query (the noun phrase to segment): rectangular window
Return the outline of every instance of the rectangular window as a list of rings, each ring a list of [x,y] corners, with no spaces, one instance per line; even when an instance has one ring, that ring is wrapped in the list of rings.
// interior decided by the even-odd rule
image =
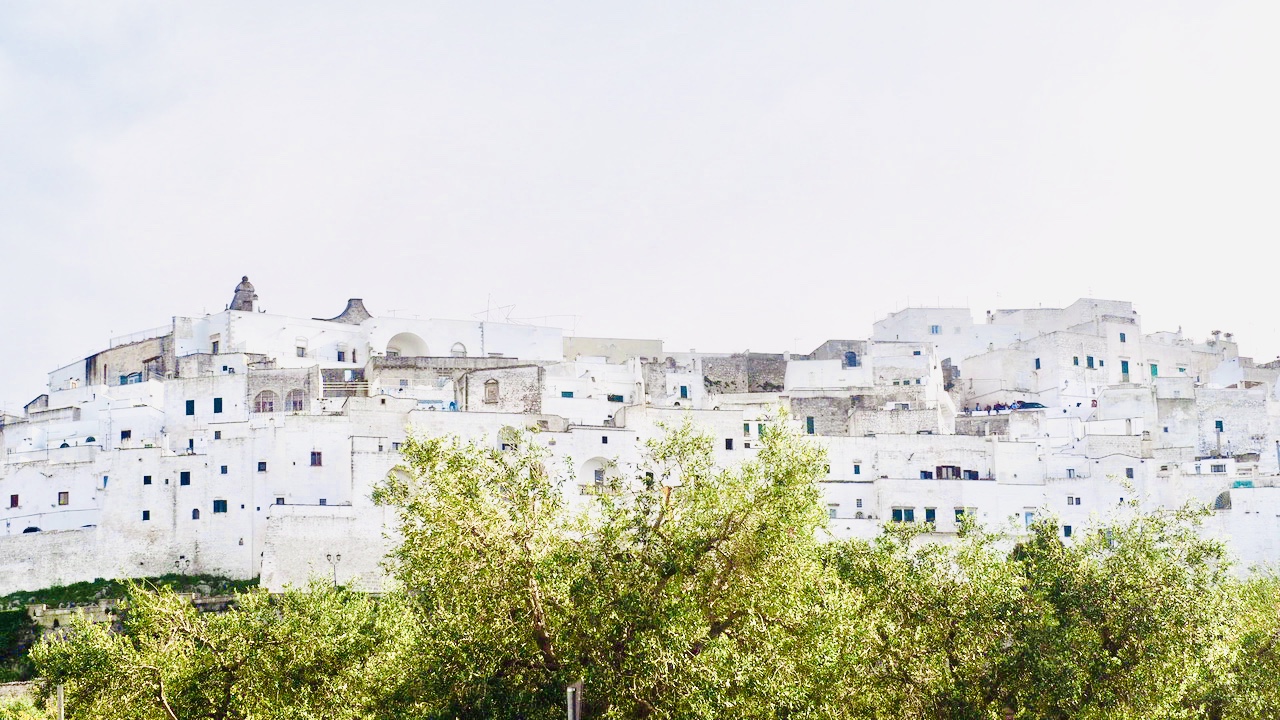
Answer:
[[[122,430],[120,433],[120,440],[122,441],[131,439],[131,430]]]
[[[402,444],[399,442],[391,442],[391,448],[393,452],[398,452],[401,450]]]
[[[923,470],[919,473],[920,475],[920,479],[933,479],[934,477],[933,471]]]
[[[807,416],[805,421],[806,433],[810,435],[815,434],[815,418],[812,416]]]
[[[561,398],[574,398],[574,391],[561,391]]]
[[[1039,358],[1035,358],[1034,363],[1034,369],[1036,370],[1040,370],[1041,368],[1041,359]]]
[[[345,362],[345,355],[346,355],[345,351],[339,350],[337,353],[337,362]]]
[[[195,413],[195,400],[185,400],[185,414],[192,417]]]
[[[892,508],[892,521],[897,523],[903,522],[903,517],[904,517],[902,508]]]
[[[142,521],[150,521],[150,514],[149,510],[142,510],[141,517]]]
[[[213,400],[213,413],[217,414],[222,413],[223,409],[223,399],[219,397],[215,397]]]
[[[931,325],[929,330],[930,334],[935,335],[940,334],[940,325]]]
[[[220,341],[214,340],[211,344],[211,350],[212,354],[219,354],[220,348]]]
[[[1094,368],[1094,356],[1087,356],[1086,363],[1088,368]]]
[[[189,438],[187,442],[187,447],[188,451],[194,451],[194,438]]]
[[[830,519],[836,519],[838,514],[838,504],[828,504],[828,515]]]
[[[903,514],[903,522],[914,522],[914,508],[903,508],[902,512]]]
[[[306,347],[296,347],[296,357],[306,357]]]
[[[323,498],[319,498],[319,505],[324,506],[328,505],[327,504],[327,499]]]
[[[281,506],[285,504],[285,498],[283,497],[276,497],[275,500],[275,504],[277,505],[281,505]]]
[[[316,451],[312,451],[310,454],[310,465],[314,467],[315,466],[322,466],[322,452]]]
[[[19,505],[19,495],[13,493],[10,497],[10,503],[9,508],[17,508]]]
[[[1211,473],[1226,473],[1226,464],[1211,464]]]
[[[1150,373],[1152,377],[1158,377],[1158,365],[1153,363],[1149,364],[1150,369]]]
[[[750,437],[750,423],[743,423],[743,433],[744,437]]]
[[[601,443],[603,444],[607,444],[609,439],[607,435],[603,436],[601,436]]]
[[[1073,356],[1073,365],[1075,366],[1079,366],[1079,357],[1077,356]]]
[[[620,394],[610,394],[606,396],[608,402],[614,402],[619,403],[624,402],[624,396]]]
[[[682,385],[679,388],[679,395],[681,399],[688,399],[688,386]]]
[[[218,440],[222,439],[222,431],[218,430],[214,430],[214,440]]]
[[[187,486],[191,484],[191,475],[190,471],[180,471],[180,486]]]
[[[936,524],[936,508],[925,508],[925,523]]]
[[[729,438],[725,438],[725,450],[733,450],[733,439]]]
[[[860,464],[854,464],[853,467],[853,474],[855,475],[859,475],[860,473]]]
[[[764,423],[756,423],[756,437],[764,437]]]
[[[963,479],[968,480],[979,480],[979,472],[975,470],[963,470]]]
[[[1215,430],[1218,432],[1224,432],[1224,421],[1221,419],[1216,419],[1215,422]]]
[[[1075,497],[1073,496],[1068,496],[1067,499],[1067,504],[1072,507],[1075,503]]]
[[[65,506],[69,504],[69,491],[62,491],[58,493],[58,505]]]
[[[913,356],[920,356],[922,355],[922,351],[920,350],[914,350],[913,352]]]
[[[1035,511],[1024,511],[1024,522],[1025,526],[1029,527],[1034,521],[1035,517]]]
[[[605,475],[605,470],[602,468],[597,468],[593,470],[593,480],[596,485],[600,485],[604,483]]]
[[[1127,479],[1133,479],[1135,476],[1134,472],[1134,468],[1130,467],[1125,469],[1125,474]]]
[[[1074,468],[1069,468],[1065,471],[1068,478],[1076,478],[1076,472]]]
[[[220,474],[224,475],[228,474],[228,467],[227,465],[223,465],[221,466],[220,467]]]
[[[855,505],[858,509],[863,507],[863,500],[860,498],[855,500]]]
[[[267,472],[267,462],[263,461],[259,461],[257,464],[257,468],[258,472]]]
[[[954,508],[954,516],[956,524],[961,524],[966,514],[965,508]]]
[[[143,484],[146,485],[151,485],[152,483],[152,476],[148,475],[144,475],[143,478]]]
[[[227,513],[228,509],[227,500],[213,500],[213,511],[215,514],[220,513]]]
[[[1119,338],[1121,343],[1125,343],[1126,341],[1126,333],[1122,332],[1120,333],[1119,334]]]
[[[1072,526],[1066,524],[1063,528],[1063,533],[1064,537],[1072,537]]]

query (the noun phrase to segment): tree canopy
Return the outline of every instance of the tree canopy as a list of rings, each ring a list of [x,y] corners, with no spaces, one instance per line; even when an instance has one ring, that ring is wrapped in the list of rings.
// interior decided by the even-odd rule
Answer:
[[[124,607],[122,632],[81,622],[32,651],[45,691],[65,682],[71,718],[564,718],[565,687],[583,681],[587,718],[957,718],[1254,718],[1280,715],[1280,593],[1273,577],[1236,578],[1221,546],[1196,532],[1200,511],[1122,512],[1065,541],[1049,517],[1020,532],[972,525],[946,543],[927,538],[923,525],[890,525],[875,541],[832,541],[816,481],[825,473],[823,451],[782,427],[767,428],[755,458],[728,468],[715,465],[712,438],[684,425],[649,443],[645,462],[630,478],[614,467],[603,483],[578,484],[569,468],[551,467],[535,433],[517,434],[503,450],[449,437],[413,437],[403,446],[404,463],[378,486],[374,499],[397,510],[402,540],[387,560],[395,589],[376,598],[321,583],[275,596],[257,590],[241,594],[230,613],[203,616],[174,593],[135,587]]]

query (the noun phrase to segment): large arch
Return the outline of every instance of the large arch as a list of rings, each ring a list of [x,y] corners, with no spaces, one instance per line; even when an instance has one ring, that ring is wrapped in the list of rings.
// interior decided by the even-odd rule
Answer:
[[[276,406],[278,402],[278,396],[273,390],[263,390],[254,398],[253,409],[253,413],[272,413],[276,411]]]
[[[421,337],[413,333],[403,332],[392,337],[387,343],[386,352],[387,357],[423,357],[429,355],[427,345]]]

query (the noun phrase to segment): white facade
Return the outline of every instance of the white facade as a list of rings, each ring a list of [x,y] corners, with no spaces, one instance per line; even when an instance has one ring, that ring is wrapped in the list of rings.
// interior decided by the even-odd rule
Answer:
[[[573,473],[563,489],[575,503],[586,504],[606,479],[642,477],[644,442],[668,424],[690,419],[714,436],[719,460],[729,464],[754,456],[761,431],[789,409],[791,425],[827,449],[830,470],[821,483],[835,536],[872,537],[885,522],[931,522],[935,539],[954,536],[961,514],[995,525],[1056,513],[1065,535],[1135,500],[1143,508],[1178,506],[1190,499],[1219,506],[1205,531],[1224,536],[1246,564],[1274,563],[1280,550],[1280,407],[1275,380],[1280,371],[1240,357],[1226,336],[1195,344],[1175,333],[1144,334],[1130,304],[1086,299],[1064,309],[997,311],[985,325],[966,324],[968,310],[915,308],[878,322],[872,341],[830,341],[809,356],[662,352],[660,341],[582,338],[567,343],[558,329],[505,324],[373,317],[354,299],[342,316],[324,321],[254,312],[246,279],[231,310],[116,339],[107,349],[49,373],[49,392],[0,425],[0,593],[104,577],[196,572],[261,578],[272,589],[322,574],[377,589],[389,512],[372,504],[370,490],[395,465],[407,432],[461,435],[501,448],[508,428],[538,427],[537,441]],[[985,410],[985,405],[1036,401],[1044,408]],[[943,368],[951,357],[958,377]]]

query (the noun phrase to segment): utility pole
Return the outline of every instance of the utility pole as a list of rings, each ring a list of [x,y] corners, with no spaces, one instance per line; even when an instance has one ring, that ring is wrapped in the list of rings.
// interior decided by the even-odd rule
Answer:
[[[579,680],[566,688],[567,720],[583,720],[582,707],[582,697],[584,685],[583,680]]]

